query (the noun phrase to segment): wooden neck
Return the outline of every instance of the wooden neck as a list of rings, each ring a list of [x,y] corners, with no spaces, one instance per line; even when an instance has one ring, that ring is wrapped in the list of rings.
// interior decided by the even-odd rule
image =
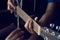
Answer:
[[[34,24],[33,28],[34,26],[34,30],[39,36],[41,31],[41,26],[40,26],[29,16],[27,16],[29,15],[20,8],[19,7],[18,5],[17,8],[17,13],[26,23],[28,19],[32,19],[33,21],[33,26]]]

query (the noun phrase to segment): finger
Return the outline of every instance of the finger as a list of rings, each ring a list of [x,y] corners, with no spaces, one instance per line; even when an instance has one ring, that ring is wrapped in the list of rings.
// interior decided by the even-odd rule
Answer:
[[[11,40],[15,40],[20,37],[20,39],[22,35],[23,37],[24,33],[23,31],[20,32],[14,35],[11,39]]]
[[[30,19],[29,19],[24,26],[27,30],[30,28],[28,28],[30,20]]]
[[[21,38],[17,38],[16,40],[21,40]]]
[[[11,0],[8,0],[8,5],[9,9],[11,6],[13,9],[17,9],[16,8],[12,2]]]
[[[24,36],[20,37],[15,40],[24,40]]]
[[[38,17],[35,17],[34,20],[37,21],[38,19]]]
[[[16,29],[12,31],[9,36],[8,35],[6,39],[10,39],[11,38],[17,33],[22,30],[20,29]]]
[[[14,5],[10,2],[7,4],[9,5],[14,9],[16,9]]]
[[[29,27],[29,32],[32,33],[33,33],[33,22],[34,21],[30,20]]]
[[[8,10],[12,11],[16,11],[17,10],[10,5],[8,5]]]

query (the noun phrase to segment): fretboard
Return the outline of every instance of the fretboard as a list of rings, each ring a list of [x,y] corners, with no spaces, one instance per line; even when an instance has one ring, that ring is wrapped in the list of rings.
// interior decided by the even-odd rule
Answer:
[[[41,29],[40,25],[38,25],[29,15],[25,12],[18,6],[17,7],[17,13],[26,23],[28,19],[29,19],[33,20],[33,30],[39,35],[40,35]]]
[[[56,35],[52,36],[54,35],[51,35],[51,32],[53,32],[53,30],[49,29],[50,32],[45,32],[44,28],[40,28],[42,27],[36,23],[29,15],[20,8],[17,6],[17,13],[25,22],[29,19],[33,20],[33,25],[34,23],[33,28],[35,29],[33,29],[37,34],[42,36],[45,40],[60,40],[59,38],[56,38],[59,36],[55,36],[58,35],[60,34],[56,32],[55,31]]]

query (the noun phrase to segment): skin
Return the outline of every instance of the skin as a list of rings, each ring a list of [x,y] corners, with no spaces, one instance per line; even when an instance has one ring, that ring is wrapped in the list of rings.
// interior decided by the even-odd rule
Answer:
[[[21,29],[16,29],[12,31],[9,35],[10,36],[6,36],[8,37],[4,40],[24,40],[24,31],[21,31]]]
[[[48,24],[50,21],[51,23],[51,21],[53,17],[54,8],[55,4],[53,3],[48,3],[46,11],[39,21],[38,22],[40,23],[40,25],[44,26]],[[32,20],[28,20],[25,25],[25,27],[30,33],[34,34],[34,32],[32,26]],[[37,20],[36,16],[35,18],[36,20],[34,21],[37,21]],[[30,21],[30,22],[29,23],[29,21]]]
[[[39,21],[40,24],[45,25],[49,22],[51,21],[49,20],[51,20],[53,15],[54,9],[55,4],[53,3],[48,3],[46,11]],[[21,32],[20,29],[16,29],[14,30],[10,33],[11,34],[7,36],[6,40],[16,40],[14,39],[19,40],[23,40],[22,36],[24,35],[21,36],[20,34],[20,38],[19,36],[18,38],[19,35],[18,34],[20,33],[21,34],[23,34],[22,30]],[[29,20],[25,23],[24,27],[28,30],[27,31],[31,33],[31,34],[35,34],[35,32],[34,32],[32,27],[33,25],[32,26],[33,21],[31,19],[27,19]],[[11,10],[9,11],[14,10],[17,8],[12,4],[11,0],[8,0],[8,10]],[[38,17],[34,17],[36,18],[33,20],[37,21]],[[15,36],[16,35],[17,35],[17,37]],[[17,32],[18,32],[18,33],[17,33]]]
[[[48,3],[46,11],[39,21],[40,23],[41,24],[45,26],[46,24],[47,26],[47,23],[51,22],[51,21],[53,17],[53,13],[54,15],[53,11],[54,13],[55,3],[49,2],[51,3]]]

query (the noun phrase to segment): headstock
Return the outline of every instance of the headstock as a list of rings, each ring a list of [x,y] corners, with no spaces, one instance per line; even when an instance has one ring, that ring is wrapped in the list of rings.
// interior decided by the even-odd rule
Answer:
[[[41,32],[41,36],[45,39],[43,40],[60,40],[60,33],[57,32],[50,29],[46,27],[43,27],[45,28],[41,28],[45,30]]]

